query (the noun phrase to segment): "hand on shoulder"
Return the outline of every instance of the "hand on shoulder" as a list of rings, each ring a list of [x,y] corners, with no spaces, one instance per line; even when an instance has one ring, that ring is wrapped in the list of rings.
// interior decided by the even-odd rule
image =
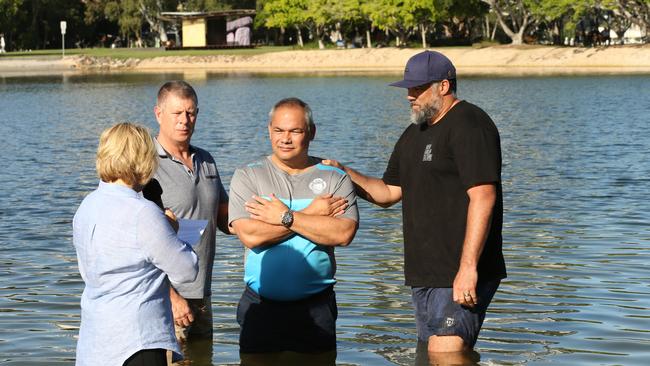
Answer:
[[[344,166],[339,162],[337,160],[329,159],[323,159],[322,162],[325,165],[331,166],[339,169],[344,170]]]

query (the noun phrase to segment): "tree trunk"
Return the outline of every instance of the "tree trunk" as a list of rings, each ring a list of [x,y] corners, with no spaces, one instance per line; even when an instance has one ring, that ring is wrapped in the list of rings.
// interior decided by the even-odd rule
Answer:
[[[512,45],[521,45],[523,42],[523,35],[529,24],[530,14],[525,10],[527,9],[522,9],[523,14],[523,18],[520,23],[513,13],[501,12],[495,0],[482,0],[487,3],[488,3],[494,12],[501,27],[508,37],[512,38]],[[513,27],[512,29],[507,25],[503,18],[504,14],[505,16],[509,15],[512,21]]]
[[[40,35],[38,24],[39,26],[38,18],[39,10],[40,12],[39,5],[40,1],[34,0],[32,2],[32,14],[31,35],[31,39],[33,44],[31,46],[35,49],[39,49],[40,40],[39,33]]]
[[[303,48],[304,46],[303,40],[302,36],[301,31],[298,25],[296,25],[295,28],[296,28],[297,36],[298,43],[299,47]]]
[[[325,49],[325,46],[323,40],[323,30],[322,28],[317,26],[316,29],[316,33],[318,40],[319,49]]]
[[[371,33],[369,29],[366,29],[366,34],[367,46],[368,48],[372,48],[371,35]]]
[[[159,21],[158,24],[158,30],[161,42],[164,44],[168,42],[168,39],[166,31],[163,23]]]
[[[341,32],[341,24],[342,23],[338,22],[335,24],[336,36],[336,41],[343,40],[343,38]]]
[[[426,37],[426,28],[422,23],[420,26],[422,42],[422,48],[426,49],[427,48]]]
[[[552,37],[554,46],[555,45],[561,45],[562,43],[562,33],[560,21],[559,20],[555,22],[554,21],[553,33],[553,37]]]
[[[158,17],[162,9],[162,4],[160,0],[156,0],[156,9],[147,9],[143,2],[140,2],[139,5],[140,12],[144,18],[146,22],[150,25],[150,29],[158,34],[156,38],[156,46],[161,46],[166,44],[168,40],[165,28],[163,23]]]
[[[474,39],[474,34],[473,34],[475,26],[473,20],[474,19],[468,18],[465,20],[467,24],[467,37],[469,41],[470,44],[473,43]]]

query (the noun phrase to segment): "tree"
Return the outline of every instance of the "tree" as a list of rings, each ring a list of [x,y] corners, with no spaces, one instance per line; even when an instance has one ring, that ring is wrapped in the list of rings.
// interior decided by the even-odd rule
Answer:
[[[200,12],[214,11],[227,10],[240,7],[243,9],[255,9],[255,1],[235,1],[213,0],[188,0],[186,1],[180,2],[179,10],[186,11],[202,11]]]
[[[562,44],[561,40],[564,33],[564,24],[568,21],[577,21],[589,9],[593,7],[594,0],[545,0],[530,4],[531,11],[535,18],[539,20],[539,23],[545,24],[547,29],[550,34],[554,44]]]
[[[347,27],[348,30],[354,29],[356,34],[358,30],[357,26],[361,24],[368,29],[370,23],[369,18],[365,17],[361,9],[361,0],[340,0],[339,5],[336,10],[336,14],[334,17],[334,26],[340,36],[342,27]]]
[[[523,43],[523,36],[528,28],[534,20],[533,15],[528,7],[529,3],[533,0],[481,0],[490,5],[498,20],[501,27],[508,37],[510,37],[513,45],[519,45]]]
[[[83,25],[83,3],[77,0],[0,0],[0,33],[5,32],[5,37],[8,44],[12,49],[30,49],[57,48],[61,46],[61,36],[59,22],[65,19],[68,23],[68,31],[65,39],[77,39],[84,30],[80,25]]]
[[[647,31],[650,26],[650,0],[605,0],[606,3],[612,7],[616,14],[622,16],[632,23]]]
[[[186,0],[184,1],[177,1],[181,4],[183,11],[215,11],[233,9],[256,9],[256,0]]]
[[[307,0],[266,0],[263,4],[261,11],[258,14],[256,21],[269,28],[279,28],[283,35],[286,28],[293,27],[297,30],[298,40],[299,47],[303,47],[303,42],[300,28],[306,24],[307,20],[307,10],[308,4]]]
[[[403,0],[377,0],[367,2],[362,5],[363,12],[367,14],[373,25],[380,29],[393,34],[396,38],[396,47],[406,43],[406,38],[408,34],[412,29],[413,22],[413,18],[403,6]]]
[[[371,34],[375,27],[374,23],[372,21],[368,12],[368,7],[366,4],[375,0],[358,0],[359,17],[358,20],[363,23],[364,23],[365,27],[366,37],[366,44],[368,48],[372,48],[372,41]]]
[[[86,22],[90,24],[100,18],[104,18],[111,21],[115,21],[119,24],[121,32],[126,36],[133,33],[138,37],[144,23],[148,24],[151,31],[154,35],[157,44],[160,42],[166,43],[168,40],[166,31],[160,15],[163,11],[175,11],[179,1],[169,0],[87,0],[86,13]]]
[[[188,0],[186,1],[180,2],[179,9],[177,10],[188,11],[198,11],[217,10],[221,10],[230,9],[230,6],[224,5],[221,1],[215,0]]]
[[[404,0],[402,5],[405,11],[404,20],[406,26],[419,29],[422,43],[422,48],[427,48],[426,35],[431,25],[438,20],[443,10],[443,1],[437,0]]]
[[[324,43],[328,31],[334,33],[336,40],[343,39],[341,32],[344,25],[348,25],[361,20],[362,16],[359,1],[357,0],[308,0],[307,10],[308,14],[307,19],[309,25],[317,36],[320,50],[325,48]]]
[[[480,0],[476,0],[454,1],[448,0],[445,5],[445,12],[441,14],[439,18],[452,38],[456,40],[466,38],[469,42],[473,42],[473,23],[477,21],[482,23],[484,17],[489,13],[490,7]],[[489,38],[489,30],[486,28],[486,34]],[[489,20],[487,24],[489,25]]]
[[[325,49],[324,41],[328,27],[334,20],[337,9],[331,7],[339,5],[335,4],[335,0],[307,0],[307,15],[306,19],[318,39],[319,49]]]
[[[19,12],[23,4],[23,0],[0,0],[0,23],[2,26],[0,30],[0,33],[4,33],[6,40],[8,49],[11,49],[12,40],[15,34],[20,23],[18,18]]]

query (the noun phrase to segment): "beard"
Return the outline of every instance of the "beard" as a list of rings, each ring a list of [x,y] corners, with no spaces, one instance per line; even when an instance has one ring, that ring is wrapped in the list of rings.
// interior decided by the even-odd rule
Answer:
[[[426,124],[430,122],[440,113],[442,106],[443,98],[438,98],[423,105],[419,111],[412,110],[410,117],[411,123],[417,125]]]

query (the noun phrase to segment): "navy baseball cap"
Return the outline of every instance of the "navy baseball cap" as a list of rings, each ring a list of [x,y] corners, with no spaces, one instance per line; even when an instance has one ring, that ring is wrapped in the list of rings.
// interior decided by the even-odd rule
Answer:
[[[456,78],[456,69],[448,58],[441,53],[427,50],[412,56],[408,61],[404,73],[404,79],[400,81],[389,84],[391,86],[406,88],[410,88],[419,86],[436,81]]]

